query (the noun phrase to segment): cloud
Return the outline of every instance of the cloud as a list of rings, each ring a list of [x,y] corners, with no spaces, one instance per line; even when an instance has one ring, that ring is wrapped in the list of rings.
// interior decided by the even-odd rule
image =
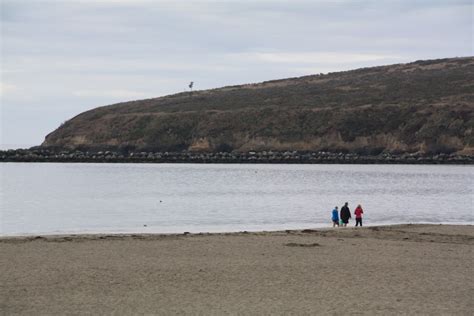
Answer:
[[[86,97],[91,98],[89,97],[111,98],[124,98],[129,99],[146,98],[153,97],[153,94],[144,92],[128,90],[79,90],[74,92],[73,90],[72,95],[80,97]]]
[[[16,85],[8,84],[1,82],[0,83],[0,96],[2,97],[16,90],[17,88],[17,86]]]
[[[274,63],[306,64],[311,63],[342,64],[386,60],[388,59],[395,60],[403,58],[399,55],[383,54],[368,54],[352,53],[330,52],[275,52],[271,53],[260,52],[256,53],[230,54],[237,58],[241,58],[247,60],[253,60]]]

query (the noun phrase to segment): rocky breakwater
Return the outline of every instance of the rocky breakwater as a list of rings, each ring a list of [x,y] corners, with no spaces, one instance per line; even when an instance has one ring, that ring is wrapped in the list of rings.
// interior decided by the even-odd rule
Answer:
[[[413,153],[398,154],[382,153],[378,155],[362,155],[353,153],[331,152],[309,152],[287,151],[281,152],[271,151],[253,152],[231,152],[199,153],[186,151],[180,152],[133,152],[125,153],[110,151],[86,152],[80,151],[54,151],[46,149],[18,149],[12,150],[0,151],[0,162],[66,162],[70,163],[79,162],[102,163],[274,163],[329,164],[474,164],[474,156],[469,156],[453,154],[438,154],[432,155]]]

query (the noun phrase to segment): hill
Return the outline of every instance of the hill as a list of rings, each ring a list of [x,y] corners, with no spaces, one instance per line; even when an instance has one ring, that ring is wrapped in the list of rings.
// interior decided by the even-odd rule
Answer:
[[[53,132],[47,135],[42,147],[88,150],[114,149],[132,151],[142,150],[159,151],[241,151],[260,150],[339,151],[372,154],[383,152],[400,153],[418,152],[427,153],[452,153],[474,154],[474,57],[433,60],[360,69],[349,71],[301,77],[177,94],[156,98],[121,103],[97,108],[80,114],[66,122]]]

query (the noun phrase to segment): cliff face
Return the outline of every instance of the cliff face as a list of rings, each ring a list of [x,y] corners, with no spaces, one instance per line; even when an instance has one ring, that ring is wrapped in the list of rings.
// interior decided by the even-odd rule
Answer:
[[[172,95],[158,98],[127,102],[98,108],[82,113],[68,121],[46,137],[42,147],[58,147],[72,149],[120,149],[166,151],[188,150],[193,151],[303,150],[320,151],[345,151],[362,153],[397,152],[421,152],[425,153],[454,152],[474,155],[474,57],[413,62],[413,63],[360,69],[323,75],[316,75]]]

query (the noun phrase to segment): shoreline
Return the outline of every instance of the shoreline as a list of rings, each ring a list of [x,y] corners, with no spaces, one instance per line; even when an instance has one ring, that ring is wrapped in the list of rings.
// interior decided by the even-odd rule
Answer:
[[[30,241],[35,240],[49,240],[47,241],[81,239],[88,240],[105,239],[109,238],[114,239],[125,239],[129,238],[148,239],[157,239],[170,237],[193,236],[230,236],[253,235],[293,234],[318,232],[370,229],[368,230],[405,228],[414,227],[433,227],[437,226],[454,227],[474,227],[474,223],[469,224],[453,223],[394,223],[396,224],[366,225],[362,227],[349,226],[345,227],[332,227],[328,226],[324,227],[297,228],[270,230],[251,230],[227,231],[211,232],[213,231],[193,232],[186,231],[180,232],[95,232],[65,233],[40,233],[9,235],[0,235],[0,243],[18,240]]]

